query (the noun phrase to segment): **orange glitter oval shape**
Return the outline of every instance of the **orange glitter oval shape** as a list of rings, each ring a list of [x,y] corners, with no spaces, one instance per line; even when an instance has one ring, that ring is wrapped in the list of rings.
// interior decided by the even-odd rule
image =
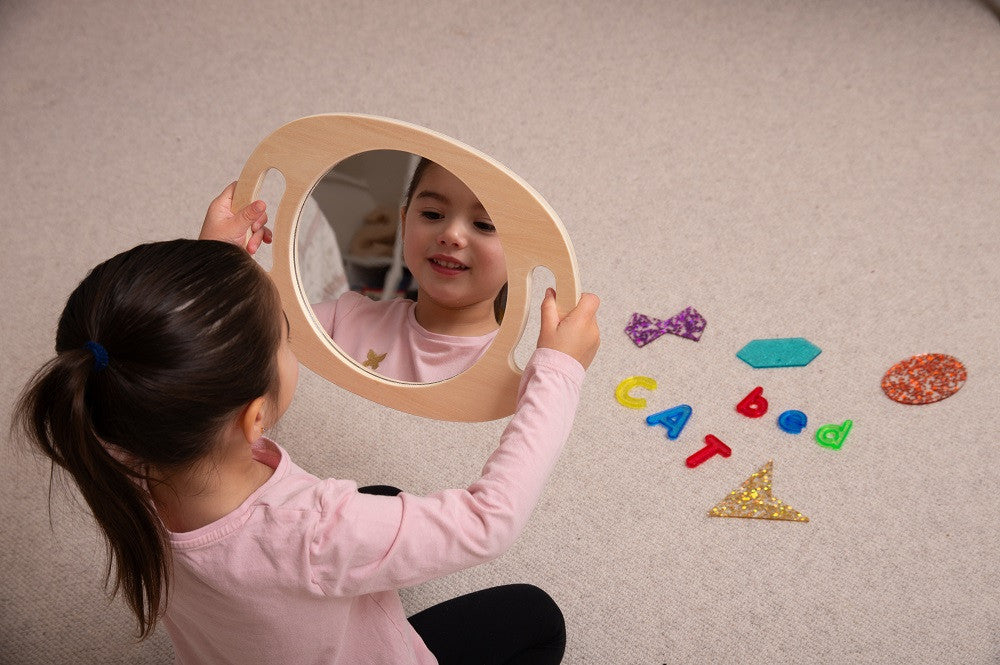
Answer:
[[[967,378],[967,371],[963,364],[954,357],[943,354],[924,354],[910,357],[891,367],[884,376],[882,382],[882,389],[889,398],[897,402],[907,404],[927,404],[942,400],[956,393],[964,384]]]

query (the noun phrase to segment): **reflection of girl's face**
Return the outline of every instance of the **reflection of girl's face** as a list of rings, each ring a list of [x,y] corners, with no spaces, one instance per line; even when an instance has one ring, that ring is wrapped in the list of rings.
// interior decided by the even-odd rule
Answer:
[[[429,298],[446,309],[465,308],[485,303],[491,318],[493,301],[506,281],[506,267],[502,246],[489,216],[473,192],[458,178],[442,167],[432,163],[424,172],[414,191],[408,207],[401,211],[404,235],[403,257],[418,285],[420,296]]]

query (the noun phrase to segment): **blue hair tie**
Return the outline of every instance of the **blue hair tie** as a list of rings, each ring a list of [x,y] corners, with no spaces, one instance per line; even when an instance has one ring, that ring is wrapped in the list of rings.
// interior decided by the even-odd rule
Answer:
[[[107,350],[101,345],[94,341],[87,341],[84,346],[95,356],[94,369],[99,372],[107,368],[109,361],[109,356]]]

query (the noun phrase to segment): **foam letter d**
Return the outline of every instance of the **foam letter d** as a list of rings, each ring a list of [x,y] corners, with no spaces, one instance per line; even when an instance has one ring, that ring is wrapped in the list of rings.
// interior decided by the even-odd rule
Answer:
[[[845,420],[841,425],[831,424],[824,425],[819,428],[816,433],[816,440],[819,445],[833,449],[840,449],[852,428],[853,422],[850,420]]]
[[[768,407],[768,402],[762,395],[763,387],[756,387],[736,406],[736,410],[740,413],[751,418],[758,418],[766,414]]]

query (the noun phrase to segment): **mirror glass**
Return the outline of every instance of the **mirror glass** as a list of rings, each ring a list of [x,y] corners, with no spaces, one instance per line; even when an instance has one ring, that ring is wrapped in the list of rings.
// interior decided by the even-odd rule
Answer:
[[[477,196],[460,178],[436,163],[413,153],[395,150],[369,150],[351,156],[334,165],[315,185],[300,212],[295,235],[295,252],[300,286],[317,322],[334,344],[366,371],[388,379],[414,383],[434,383],[454,377],[475,364],[489,350],[503,319],[507,293],[506,259],[497,228]]]

